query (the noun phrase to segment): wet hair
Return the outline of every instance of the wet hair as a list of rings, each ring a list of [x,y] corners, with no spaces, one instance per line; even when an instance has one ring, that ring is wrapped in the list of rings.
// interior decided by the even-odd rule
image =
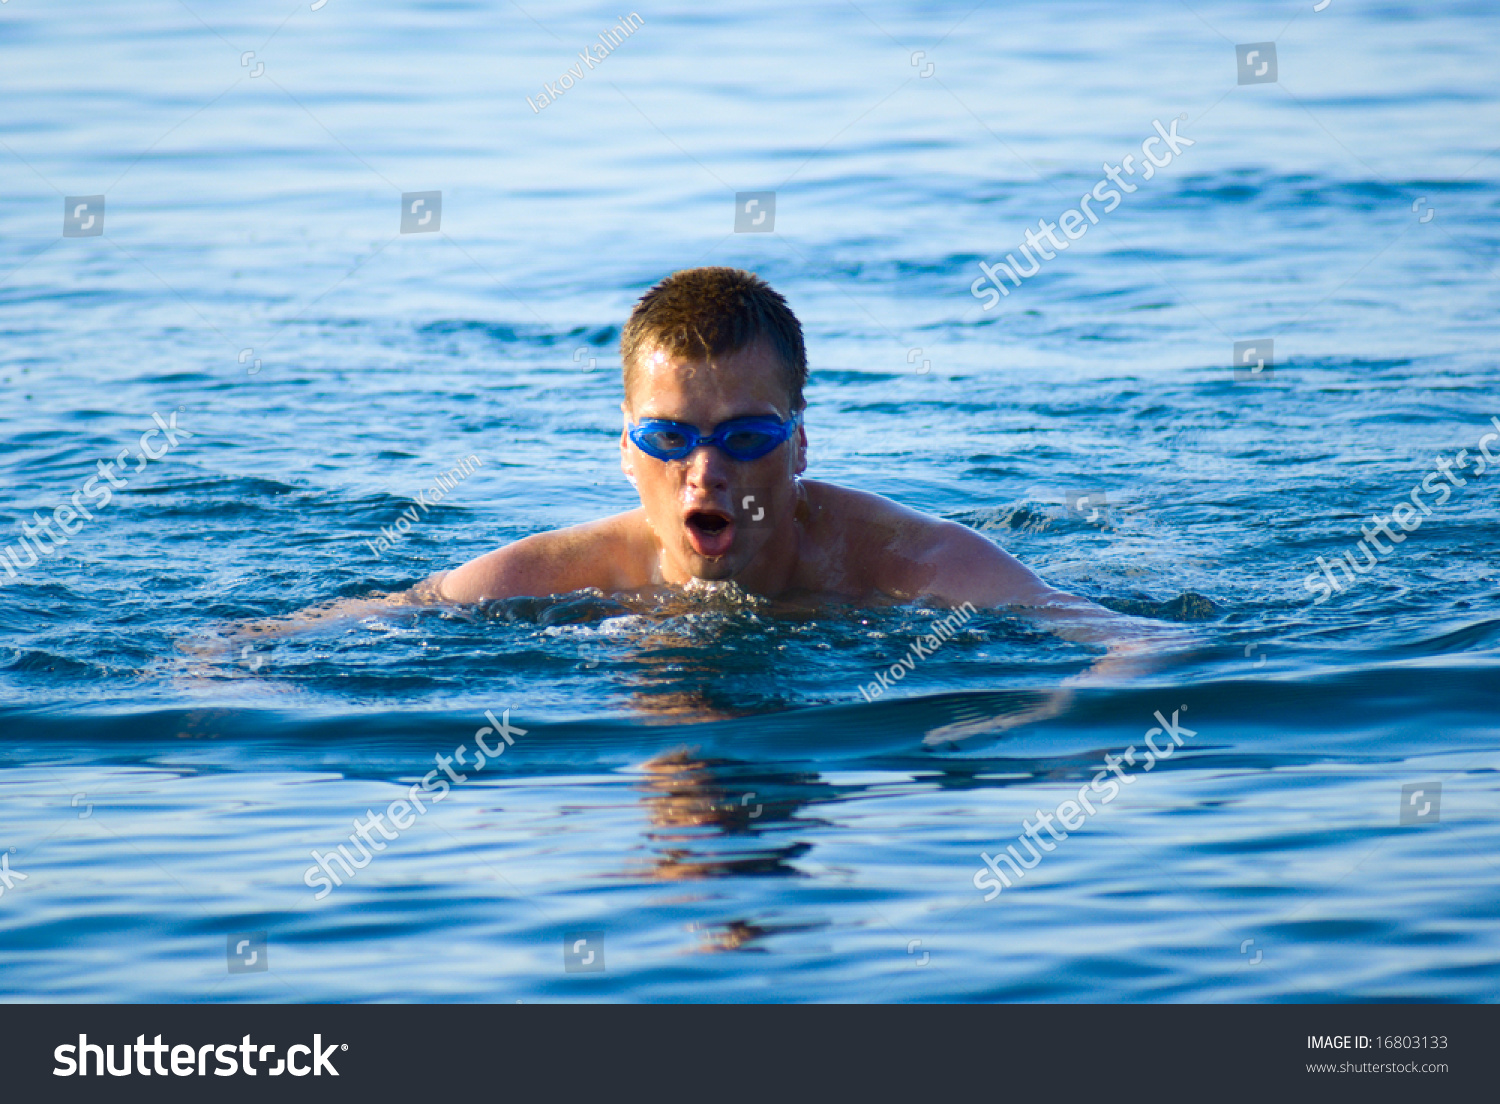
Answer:
[[[805,408],[803,390],[809,375],[801,326],[783,297],[753,273],[729,267],[703,267],[675,272],[644,294],[633,309],[621,336],[623,379],[627,400],[640,356],[658,348],[672,356],[696,360],[709,360],[739,352],[764,337],[781,362],[792,412]]]

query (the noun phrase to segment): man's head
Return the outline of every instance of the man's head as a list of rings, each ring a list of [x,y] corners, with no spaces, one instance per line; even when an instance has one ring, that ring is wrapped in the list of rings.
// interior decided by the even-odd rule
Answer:
[[[626,403],[631,404],[639,365],[644,354],[661,351],[672,357],[711,362],[747,348],[760,339],[768,342],[780,365],[790,411],[800,411],[805,405],[803,390],[809,376],[801,327],[783,297],[753,273],[726,267],[707,267],[679,271],[656,285],[638,301],[622,333],[621,345]]]
[[[639,491],[647,519],[662,546],[668,581],[695,578],[730,579],[773,569],[795,540],[796,476],[805,469],[806,438],[799,424],[785,441],[756,459],[737,458],[718,445],[700,445],[684,457],[663,459],[644,451],[630,438],[629,429],[649,420],[678,423],[705,438],[733,419],[756,418],[780,424],[802,411],[807,368],[800,325],[781,296],[752,274],[730,268],[705,268],[678,272],[648,292],[635,307],[622,335],[625,392],[621,466]]]

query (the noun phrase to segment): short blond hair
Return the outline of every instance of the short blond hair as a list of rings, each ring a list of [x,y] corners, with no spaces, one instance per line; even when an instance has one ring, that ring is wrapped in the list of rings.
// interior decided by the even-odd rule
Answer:
[[[782,296],[752,272],[728,267],[706,267],[677,271],[642,296],[633,309],[622,334],[623,385],[628,398],[640,355],[657,348],[675,357],[706,360],[736,353],[764,337],[769,343],[783,366],[791,413],[805,408],[803,390],[809,376],[801,325]]]

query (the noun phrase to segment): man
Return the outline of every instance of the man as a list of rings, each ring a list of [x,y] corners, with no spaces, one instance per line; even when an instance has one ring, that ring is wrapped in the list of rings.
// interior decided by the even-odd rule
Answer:
[[[701,580],[728,581],[765,598],[808,597],[857,601],[927,599],[942,603],[1105,611],[1050,587],[1016,559],[965,526],[925,515],[883,497],[803,478],[808,444],[803,393],[808,371],[800,325],[782,297],[754,274],[716,266],[677,272],[653,288],[637,303],[621,336],[625,396],[620,444],[622,470],[640,494],[641,507],[619,515],[525,538],[431,580],[440,598],[465,603],[522,595],[550,595],[594,587],[608,593]]]
[[[1140,652],[1176,637],[1159,624],[1121,616],[1051,587],[1013,557],[971,529],[907,508],[880,496],[803,478],[808,444],[803,393],[808,371],[800,325],[783,298],[754,274],[716,266],[677,272],[641,297],[621,336],[624,385],[621,466],[640,494],[641,507],[618,515],[524,538],[401,593],[374,599],[340,601],[320,610],[241,626],[232,647],[394,607],[564,594],[592,587],[609,594],[721,581],[765,598],[799,602],[883,603],[922,600],[941,605],[1023,608],[1057,634],[1076,642],[1107,645],[1107,654],[1068,684],[1139,671]],[[927,735],[932,743],[958,739],[1056,715],[1072,696],[1061,686],[1011,715],[945,725]]]

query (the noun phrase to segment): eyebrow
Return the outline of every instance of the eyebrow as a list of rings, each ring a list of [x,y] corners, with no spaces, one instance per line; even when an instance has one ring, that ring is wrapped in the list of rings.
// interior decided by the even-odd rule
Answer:
[[[717,422],[713,428],[732,422],[750,418],[755,418],[773,420],[779,423],[788,420],[778,412],[774,411],[769,413],[737,414]],[[691,426],[695,429],[701,428],[694,423],[681,419],[647,413],[641,416],[637,422],[658,421]]]

